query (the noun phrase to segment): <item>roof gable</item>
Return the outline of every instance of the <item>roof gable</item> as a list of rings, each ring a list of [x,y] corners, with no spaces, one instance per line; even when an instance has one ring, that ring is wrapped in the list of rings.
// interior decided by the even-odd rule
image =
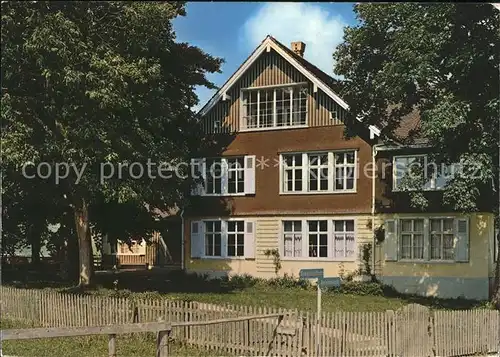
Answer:
[[[269,52],[273,49],[299,72],[305,76],[309,81],[313,83],[314,93],[319,89],[344,109],[349,111],[349,105],[335,92],[334,88],[338,86],[338,82],[330,76],[300,56],[297,55],[292,51],[271,36],[268,35],[231,77],[226,82],[202,108],[199,112],[202,116],[209,112],[220,100],[224,100],[228,97],[227,93],[250,68],[260,55],[266,51]],[[374,126],[369,125],[371,139],[376,135],[380,136],[380,130]]]

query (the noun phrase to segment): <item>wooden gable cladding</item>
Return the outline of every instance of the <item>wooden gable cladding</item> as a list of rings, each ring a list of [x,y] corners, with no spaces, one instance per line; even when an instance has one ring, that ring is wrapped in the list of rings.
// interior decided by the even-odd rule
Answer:
[[[240,123],[241,107],[240,96],[242,88],[284,85],[295,83],[309,82],[308,101],[308,126],[313,127],[335,125],[341,125],[345,116],[345,110],[338,104],[319,89],[315,94],[313,84],[308,81],[305,76],[291,65],[275,51],[271,50],[270,52],[264,52],[235,85],[227,93],[229,98],[225,100],[221,100],[203,117],[203,125],[205,132],[209,134],[216,133],[234,133],[240,130]]]

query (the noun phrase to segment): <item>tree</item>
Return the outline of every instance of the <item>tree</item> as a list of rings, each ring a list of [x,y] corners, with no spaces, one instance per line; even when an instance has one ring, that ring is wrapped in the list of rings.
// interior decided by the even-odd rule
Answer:
[[[499,39],[499,12],[489,4],[451,4],[398,3],[394,4],[356,4],[354,9],[360,24],[346,28],[343,43],[335,50],[336,72],[346,79],[344,97],[351,104],[350,118],[362,117],[364,122],[382,127],[382,136],[389,139],[395,139],[394,131],[403,116],[418,108],[421,116],[421,132],[434,148],[433,157],[436,161],[461,162],[467,168],[477,169],[479,174],[473,175],[467,170],[453,178],[445,188],[443,195],[443,202],[462,212],[478,211],[484,207],[483,197],[490,196],[490,210],[492,193],[496,191],[494,208],[498,214],[499,163]],[[421,191],[411,192],[412,203],[424,209],[429,203]],[[496,291],[495,302],[500,308],[500,266],[497,266]]]
[[[176,43],[171,21],[177,16],[185,16],[184,2],[63,2],[32,1],[28,2],[2,2],[2,161],[19,169],[25,162],[49,163],[53,173],[47,180],[56,180],[55,170],[59,168],[63,177],[56,182],[60,195],[72,209],[79,250],[79,284],[87,286],[90,282],[93,268],[91,247],[89,211],[103,200],[113,202],[147,202],[161,209],[171,207],[184,199],[186,181],[175,175],[168,179],[159,177],[156,171],[140,173],[140,167],[147,168],[147,163],[175,163],[187,161],[197,142],[198,121],[191,108],[199,102],[193,88],[199,84],[213,89],[213,84],[206,79],[206,73],[219,71],[221,61],[186,43]],[[107,170],[115,169],[114,175],[107,172],[103,181],[103,164]],[[128,166],[137,163],[131,173]],[[64,165],[73,165],[66,173]],[[117,172],[121,163],[122,173]]]

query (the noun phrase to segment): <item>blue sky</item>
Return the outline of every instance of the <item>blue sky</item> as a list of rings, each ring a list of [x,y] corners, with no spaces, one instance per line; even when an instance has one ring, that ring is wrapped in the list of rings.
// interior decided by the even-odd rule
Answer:
[[[342,40],[344,26],[353,25],[356,21],[353,11],[353,3],[323,3],[245,2],[189,2],[186,8],[187,16],[174,19],[174,28],[179,42],[186,42],[199,47],[211,55],[224,58],[226,62],[222,65],[222,73],[210,75],[209,79],[220,87],[269,33],[284,44],[289,46],[292,41],[302,41],[306,43],[306,49],[304,57],[326,72],[332,75],[333,62],[332,55],[333,50]],[[197,88],[197,93],[201,102],[197,108],[201,108],[214,92],[205,88]]]

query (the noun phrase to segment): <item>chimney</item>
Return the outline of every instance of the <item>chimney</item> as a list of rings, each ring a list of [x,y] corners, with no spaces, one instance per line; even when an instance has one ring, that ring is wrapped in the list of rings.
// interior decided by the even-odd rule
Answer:
[[[293,52],[301,57],[303,57],[306,45],[306,44],[300,41],[296,42],[292,42],[291,44],[291,48]]]

